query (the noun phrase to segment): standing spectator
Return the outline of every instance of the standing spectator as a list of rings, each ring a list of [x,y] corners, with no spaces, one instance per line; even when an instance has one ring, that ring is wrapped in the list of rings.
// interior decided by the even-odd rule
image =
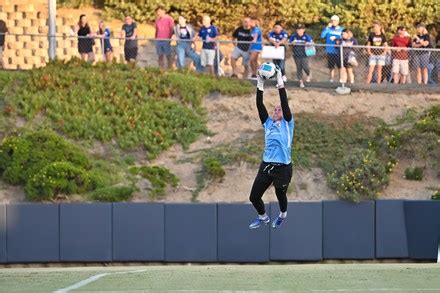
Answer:
[[[430,51],[418,50],[414,52],[414,63],[417,70],[417,84],[428,84],[428,67],[430,56]],[[424,49],[432,47],[429,35],[425,25],[419,24],[417,27],[417,34],[413,40],[412,46],[415,48]]]
[[[302,89],[305,87],[303,77],[303,70],[307,76],[306,82],[310,82],[311,76],[309,64],[305,49],[305,45],[313,43],[311,36],[305,33],[305,29],[304,25],[300,24],[296,27],[296,32],[290,38],[288,42],[292,44],[293,52],[293,57],[296,65],[297,73],[297,78],[299,81],[299,85]]]
[[[0,20],[0,69],[4,68],[3,59],[3,54],[5,47],[5,35],[8,31],[6,24],[6,22],[2,20]]]
[[[120,34],[120,37],[125,39],[124,50],[125,60],[128,62],[132,62],[132,63],[136,62],[138,51],[137,30],[137,26],[136,22],[134,22],[132,17],[130,16],[126,16],[125,18],[125,22],[122,27],[122,30]]]
[[[104,25],[106,24],[102,21],[100,21],[99,26],[99,31],[98,29],[97,35],[102,38],[101,44],[103,52],[105,56],[105,60],[108,62],[111,62],[113,58],[112,59],[113,49],[110,41],[111,33],[111,32],[109,28]]]
[[[348,29],[344,29],[342,32],[342,38],[339,40],[337,40],[337,44],[343,46],[343,52],[342,65],[341,62],[340,50],[338,50],[337,63],[338,68],[340,68],[340,82],[345,83],[348,81],[352,84],[354,83],[354,77],[353,68],[354,62],[348,59],[352,56],[351,58],[355,58],[355,53],[353,49],[349,47],[358,45],[358,41],[353,37],[352,31]]]
[[[334,46],[337,40],[341,39],[341,35],[342,33],[343,27],[339,26],[340,18],[336,15],[331,16],[331,22],[325,27],[321,33],[321,38],[324,38],[326,41],[326,51],[328,64],[329,74],[329,81],[332,82],[334,81],[334,72],[337,65],[337,56],[339,48]]]
[[[257,79],[257,75],[256,75],[258,67],[258,59],[259,55],[262,50],[262,32],[259,26],[257,18],[253,17],[251,19],[251,28],[252,26],[251,34],[253,39],[249,49],[250,55],[250,63],[252,74],[251,78],[253,79]]]
[[[250,60],[249,51],[250,43],[235,43],[234,49],[232,53],[231,63],[233,72],[232,77],[237,77],[237,67],[236,63],[239,58],[242,57],[242,63],[244,67],[245,71],[244,70],[243,78],[248,78],[249,72],[249,66]],[[251,32],[251,21],[249,17],[245,17],[242,21],[242,25],[234,31],[233,36],[234,41],[243,42],[241,41],[247,42],[251,42],[253,39]]]
[[[270,43],[277,48],[281,46],[285,48],[285,45],[288,41],[288,34],[285,30],[284,32],[281,22],[276,22],[271,32],[269,32],[268,37]],[[285,73],[285,58],[283,59],[274,59],[273,62],[276,65],[280,67],[282,75],[284,82],[288,81],[287,80]]]
[[[175,26],[173,38],[177,40],[176,52],[177,58],[177,68],[182,70],[185,66],[185,57],[189,57],[193,62],[197,72],[203,72],[203,68],[201,64],[200,56],[197,54],[193,48],[194,43],[192,41],[195,36],[195,32],[193,27],[189,24],[187,24],[186,20],[183,16],[179,16],[178,20],[178,24]]]
[[[167,40],[156,40],[156,52],[158,56],[158,64],[161,69],[165,69],[165,65],[164,58],[166,56],[168,64],[168,69],[172,68],[172,52],[171,47],[170,40],[173,34],[174,26],[174,21],[171,16],[167,15],[163,6],[159,6],[156,10],[157,17],[155,23],[155,30],[156,28],[155,37],[157,39],[169,39]]]
[[[94,52],[93,51],[93,47],[95,43],[94,39],[92,38],[93,34],[89,25],[87,19],[86,15],[82,14],[79,19],[79,22],[75,28],[75,32],[78,37],[78,51],[84,61],[91,62],[95,60]]]
[[[211,19],[208,15],[203,16],[202,25],[203,25],[199,32],[198,37],[202,39],[203,41],[202,49],[201,54],[201,65],[205,67],[208,73],[212,75],[214,74],[213,68],[216,55],[216,43],[219,34],[218,30],[215,26],[211,24]]]
[[[375,22],[373,26],[373,31],[368,37],[367,49],[369,57],[369,67],[367,79],[367,83],[371,83],[375,67],[377,67],[377,76],[376,80],[379,85],[382,80],[382,67],[385,66],[386,58],[387,48],[373,48],[376,47],[387,47],[387,42],[382,26],[379,22]]]
[[[407,34],[405,26],[398,26],[396,35],[392,38],[391,42],[391,46],[394,47],[391,51],[393,59],[392,64],[392,68],[394,84],[399,84],[397,83],[405,84],[409,73],[409,53],[407,48],[411,47],[411,39]],[[404,49],[398,49],[402,47]]]

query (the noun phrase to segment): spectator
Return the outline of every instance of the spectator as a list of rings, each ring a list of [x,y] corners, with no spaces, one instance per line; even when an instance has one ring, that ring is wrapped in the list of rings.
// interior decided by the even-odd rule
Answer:
[[[428,67],[430,56],[430,51],[417,50],[419,51],[414,52],[414,63],[417,70],[417,84],[428,84]],[[424,49],[432,47],[429,35],[425,25],[419,24],[417,27],[417,34],[413,40],[412,46],[415,48]]]
[[[6,22],[2,20],[0,20],[0,69],[4,68],[3,59],[3,54],[5,47],[5,35],[8,31],[6,24]]]
[[[215,26],[211,24],[211,18],[205,14],[202,21],[202,27],[199,32],[198,37],[202,39],[203,41],[202,49],[201,54],[201,65],[204,66],[209,74],[213,75],[214,73],[213,67],[216,55],[216,43],[219,34],[218,30]]]
[[[288,41],[288,34],[285,30],[284,32],[281,22],[276,22],[271,32],[269,32],[268,37],[270,43],[277,48],[281,46],[285,48],[285,45]],[[273,62],[276,65],[280,67],[282,75],[284,82],[288,81],[287,80],[285,73],[285,59],[274,59]]]
[[[354,83],[354,79],[353,66],[357,64],[353,59],[356,55],[352,47],[350,50],[350,46],[358,46],[358,41],[353,37],[353,33],[348,29],[344,29],[342,32],[341,39],[337,40],[337,44],[343,46],[342,51],[343,49],[342,65],[341,60],[340,50],[338,50],[337,63],[338,68],[340,68],[340,82],[345,83],[348,81],[352,84]]]
[[[337,65],[337,60],[338,52],[339,48],[334,46],[337,40],[341,39],[341,35],[342,33],[343,27],[339,26],[340,18],[336,15],[331,16],[331,22],[325,27],[321,33],[321,38],[324,38],[326,41],[326,50],[329,72],[329,81],[332,82],[334,81],[334,70]]]
[[[174,21],[171,16],[167,15],[163,6],[159,6],[156,10],[157,17],[155,23],[155,27],[156,31],[155,34],[155,38],[160,39],[169,39],[167,40],[156,40],[156,52],[158,56],[158,64],[161,69],[165,69],[165,65],[164,58],[166,56],[168,64],[168,68],[172,68],[172,52],[171,47],[170,40],[173,34],[174,28]]]
[[[113,50],[110,39],[111,35],[111,32],[109,28],[104,25],[106,24],[102,21],[100,21],[99,25],[99,29],[97,33],[98,36],[102,38],[101,47],[102,45],[103,52],[105,56],[105,59],[107,62],[111,62],[113,58],[112,59]]]
[[[93,34],[89,25],[87,19],[86,15],[82,14],[79,19],[77,26],[75,28],[75,32],[78,36],[78,51],[84,61],[91,62],[95,60],[94,52],[93,51],[93,47],[95,43],[94,39],[92,38]]]
[[[251,34],[253,39],[249,49],[250,55],[250,63],[252,74],[251,78],[253,79],[257,79],[257,75],[256,75],[258,67],[258,59],[259,55],[262,50],[262,32],[259,26],[258,21],[255,17],[251,17],[251,28],[252,26]]]
[[[369,67],[367,79],[367,83],[371,83],[371,82],[375,68],[377,67],[377,75],[376,81],[379,85],[382,80],[382,67],[385,66],[386,58],[387,48],[373,48],[376,47],[387,47],[387,43],[382,26],[379,22],[375,22],[373,26],[373,32],[368,36],[367,49],[369,57]]]
[[[177,58],[177,68],[182,70],[185,66],[185,57],[189,57],[193,62],[197,72],[203,72],[203,68],[201,64],[200,56],[197,54],[193,48],[194,43],[192,41],[195,36],[195,32],[193,27],[189,24],[187,24],[186,20],[183,16],[179,16],[178,20],[178,24],[174,28],[174,33],[173,38],[177,40],[176,52]]]
[[[237,67],[236,62],[241,56],[242,62],[245,70],[242,78],[248,78],[249,72],[249,66],[250,60],[249,51],[250,43],[236,43],[234,49],[232,53],[231,63],[233,72],[232,77],[237,77]],[[242,26],[241,26],[234,31],[233,36],[234,41],[243,42],[251,42],[253,39],[251,32],[251,21],[249,17],[245,17],[242,22]]]
[[[138,52],[137,29],[137,24],[133,20],[131,16],[126,16],[125,18],[125,22],[122,27],[122,30],[120,34],[120,37],[125,39],[124,50],[125,60],[128,62],[136,62],[136,60]]]
[[[397,83],[405,84],[407,80],[407,77],[409,73],[409,53],[406,48],[411,47],[411,40],[406,31],[406,28],[403,26],[398,26],[396,35],[392,38],[391,42],[391,46],[394,47],[391,52],[392,52],[393,61],[392,62],[392,68],[394,84],[399,84]],[[405,49],[398,49],[403,48]]]
[[[301,88],[305,88],[303,77],[303,70],[307,76],[306,82],[310,82],[311,76],[309,64],[305,49],[305,45],[313,43],[311,36],[305,33],[305,29],[304,25],[300,24],[296,27],[296,32],[290,38],[288,42],[292,44],[293,52],[293,57],[296,65],[297,73],[297,78],[299,81],[299,85]]]

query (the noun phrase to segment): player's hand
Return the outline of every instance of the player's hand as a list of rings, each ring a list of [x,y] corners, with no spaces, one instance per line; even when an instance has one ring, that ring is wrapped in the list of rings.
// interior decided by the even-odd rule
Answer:
[[[257,89],[261,91],[264,91],[264,80],[260,75],[258,71],[257,72]]]
[[[276,72],[277,88],[283,88],[284,86],[284,82],[281,70],[281,68],[277,65],[275,70]]]

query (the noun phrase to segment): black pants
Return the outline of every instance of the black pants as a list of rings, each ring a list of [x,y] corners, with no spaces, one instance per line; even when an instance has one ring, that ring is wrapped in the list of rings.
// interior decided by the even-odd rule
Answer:
[[[294,57],[295,65],[296,63],[297,74],[297,78],[298,80],[302,80],[303,75],[303,71],[308,75],[306,76],[310,76],[310,69],[307,57]]]
[[[262,162],[259,168],[258,173],[254,181],[251,191],[250,198],[249,198],[252,203],[260,216],[265,213],[265,206],[262,197],[264,193],[270,186],[272,184],[274,185],[276,194],[279,204],[281,212],[287,212],[287,190],[291,180],[292,174],[292,165],[277,164]]]

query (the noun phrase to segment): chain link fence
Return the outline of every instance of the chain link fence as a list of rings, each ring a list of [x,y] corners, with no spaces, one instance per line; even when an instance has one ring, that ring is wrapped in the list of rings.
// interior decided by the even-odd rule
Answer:
[[[296,45],[295,51],[293,45],[287,45],[285,49],[285,72],[288,80],[299,86],[302,79],[304,85],[336,87],[342,83],[350,87],[364,87],[371,88],[375,86],[396,88],[394,86],[417,87],[421,84],[426,83],[431,87],[440,88],[439,74],[440,70],[440,49],[428,49],[381,47],[371,47],[374,55],[368,55],[368,46],[344,46],[334,45],[332,54],[328,54],[328,46],[323,44],[303,45]],[[170,68],[186,68],[200,72],[206,72],[203,62],[202,41],[178,41],[167,39],[155,39],[149,38],[125,39],[117,37],[96,36],[90,37],[79,37],[70,32],[59,36],[52,36],[56,41],[56,59],[61,60],[68,60],[75,57],[91,62],[107,61],[118,62],[134,62],[141,67],[156,67],[160,65],[165,69]],[[49,61],[48,51],[49,45],[48,34],[6,34],[4,48],[1,56],[4,69],[25,70],[45,66]],[[252,74],[251,67],[247,71],[243,63],[249,63],[246,54],[234,62],[234,48],[237,42],[227,41],[217,41],[213,67],[214,73],[220,76],[232,76],[235,72],[238,78],[249,78]],[[313,51],[307,56],[299,54],[298,46],[304,46],[303,51]],[[157,54],[158,50],[166,54],[161,61]],[[260,53],[257,64],[271,60],[263,59]],[[234,73],[232,65],[237,65]]]

